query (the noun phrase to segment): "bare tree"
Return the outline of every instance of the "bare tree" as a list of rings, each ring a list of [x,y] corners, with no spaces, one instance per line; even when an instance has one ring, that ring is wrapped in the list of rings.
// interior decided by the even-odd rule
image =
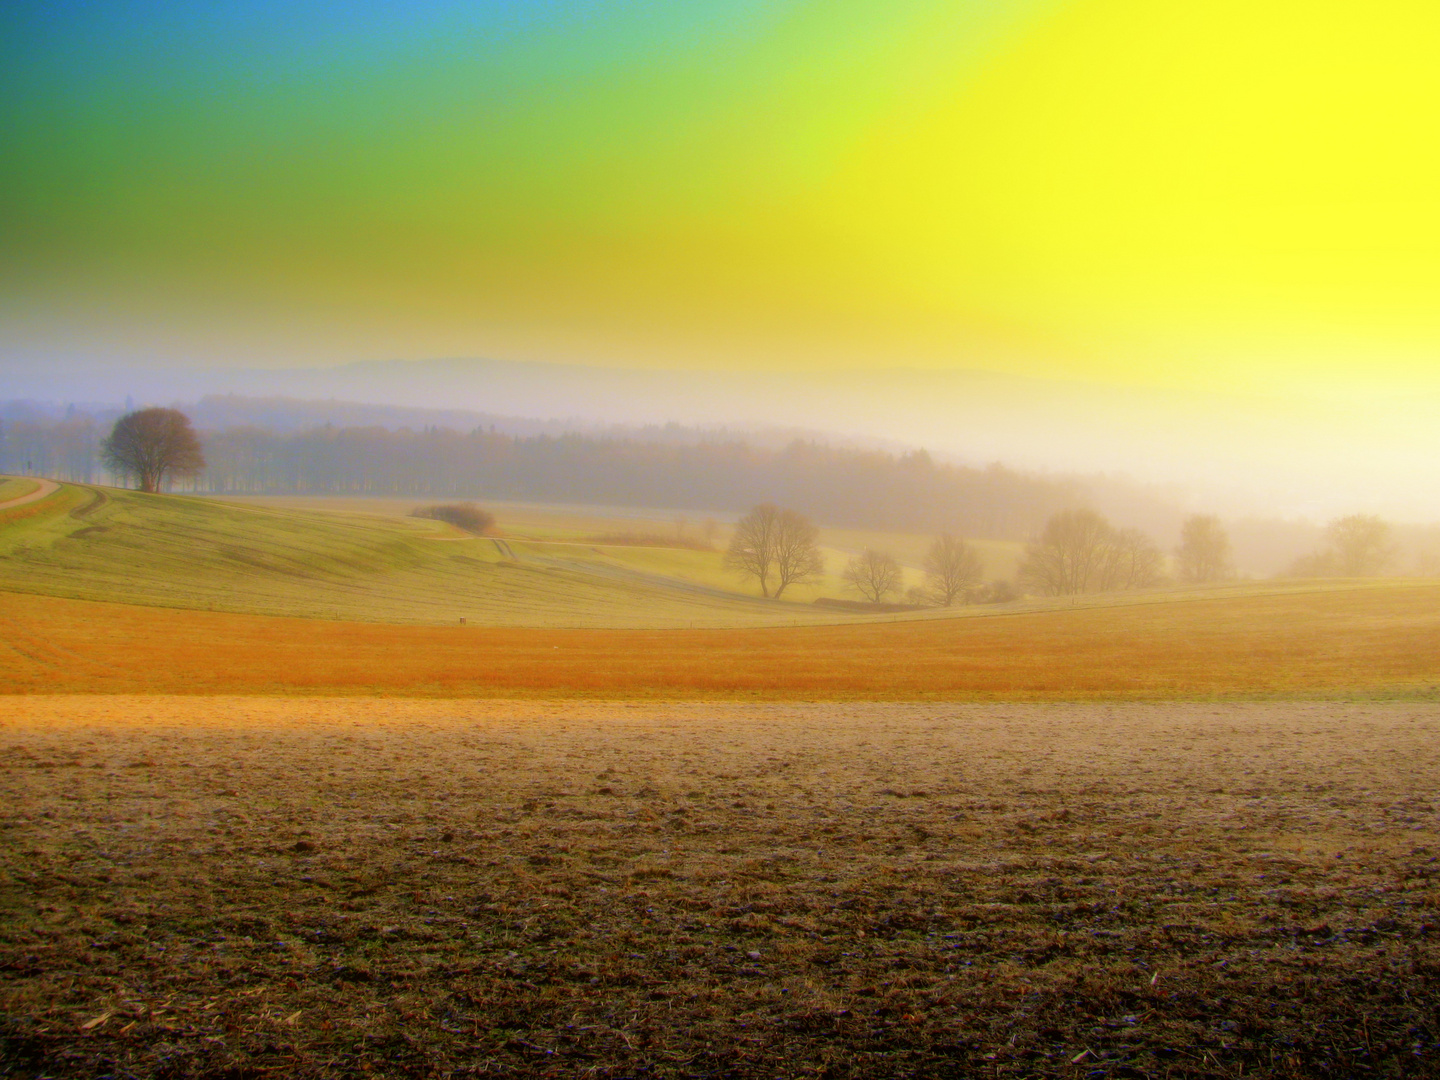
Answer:
[[[809,580],[824,574],[824,564],[818,548],[819,529],[805,517],[793,511],[785,510],[780,512],[775,538],[775,565],[777,585],[774,596],[777,600],[790,584]]]
[[[168,475],[192,475],[204,468],[205,462],[200,442],[187,417],[177,410],[165,408],[148,408],[125,414],[117,420],[110,434],[101,444],[104,459],[117,472],[137,478],[142,492],[157,493]]]
[[[939,606],[950,607],[958,600],[963,601],[970,590],[975,588],[983,581],[983,564],[978,552],[963,540],[945,532],[932,543],[925,557],[923,566],[925,577],[927,598]]]
[[[1176,551],[1179,573],[1182,580],[1195,583],[1204,583],[1224,580],[1234,575],[1229,537],[1217,516],[1196,514],[1188,517],[1182,525],[1181,542]]]
[[[1041,534],[1027,546],[1020,568],[1021,580],[1044,595],[1075,595],[1101,588],[1106,560],[1114,530],[1101,515],[1089,509],[1073,509],[1052,514]]]
[[[898,590],[901,583],[902,571],[898,563],[889,553],[867,548],[850,559],[841,576],[848,586],[854,589],[872,603],[879,603],[888,595]]]
[[[773,571],[775,535],[780,509],[772,504],[762,504],[755,507],[737,522],[724,558],[724,564],[727,568],[756,578],[765,597],[769,597],[769,582]]]
[[[1327,539],[1334,551],[1335,570],[1342,576],[1370,576],[1381,573],[1394,559],[1395,551],[1389,523],[1375,515],[1356,514],[1332,520],[1326,528]]]
[[[1113,531],[1105,551],[1099,589],[1106,590],[1144,588],[1157,584],[1162,578],[1162,558],[1159,549],[1147,535],[1134,527]]]
[[[824,571],[818,548],[818,529],[802,515],[767,503],[756,506],[737,522],[723,562],[729,568],[756,578],[764,596],[770,597],[772,580],[775,586],[773,596],[778,600],[789,585],[818,575]]]
[[[1021,581],[1045,595],[1076,595],[1088,592],[1146,587],[1157,583],[1162,577],[1161,554],[1153,541],[1138,529],[1115,529],[1104,517],[1089,509],[1074,509],[1057,513],[1050,518],[1041,534],[1027,546],[1020,568]]]

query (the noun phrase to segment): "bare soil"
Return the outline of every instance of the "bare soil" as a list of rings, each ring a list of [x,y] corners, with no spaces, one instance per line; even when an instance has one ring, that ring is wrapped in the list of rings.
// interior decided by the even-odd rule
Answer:
[[[4,698],[0,735],[0,1075],[18,1077],[656,1076],[661,1077],[1338,1077],[1440,1075],[1440,707],[1431,704],[881,705],[33,696]]]

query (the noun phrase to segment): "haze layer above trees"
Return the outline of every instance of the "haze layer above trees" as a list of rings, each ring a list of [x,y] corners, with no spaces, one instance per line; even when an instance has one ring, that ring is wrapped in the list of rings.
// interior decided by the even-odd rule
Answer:
[[[898,446],[917,446],[975,465],[998,460],[1020,469],[1121,473],[1149,482],[1181,483],[1200,493],[1206,509],[1229,516],[1303,516],[1319,521],[1356,511],[1413,521],[1440,519],[1440,458],[1435,451],[1433,398],[1264,398],[1018,377],[990,371],[836,370],[826,372],[646,370],[478,359],[361,362],[326,368],[227,369],[199,364],[155,370],[131,363],[19,355],[0,356],[0,394],[10,398],[58,402],[168,404],[220,394],[386,403],[388,409],[470,410],[500,417],[533,417],[528,434],[568,427],[694,425],[834,432]],[[391,421],[335,412],[329,417],[338,427]],[[195,414],[196,426],[213,429],[245,420]],[[443,421],[403,420],[413,426],[427,422],[467,428],[459,417]],[[280,430],[278,418],[262,421]]]
[[[777,502],[833,526],[957,532],[969,536],[1023,539],[1061,509],[1081,503],[1120,504],[1127,517],[1166,535],[1178,527],[1180,511],[1141,489],[1104,480],[1039,476],[999,466],[975,468],[937,462],[923,451],[902,454],[794,439],[781,446],[758,445],[729,433],[677,427],[593,433],[518,435],[491,429],[341,427],[327,425],[294,431],[248,426],[202,431],[207,468],[186,490],[231,494],[312,494],[437,497],[663,507],[737,514],[760,502]],[[0,447],[0,471],[31,472],[92,483],[101,477],[98,447],[113,418],[72,409],[61,419],[12,409]],[[278,416],[284,408],[270,401],[265,414]],[[314,414],[308,403],[298,403],[297,412]]]

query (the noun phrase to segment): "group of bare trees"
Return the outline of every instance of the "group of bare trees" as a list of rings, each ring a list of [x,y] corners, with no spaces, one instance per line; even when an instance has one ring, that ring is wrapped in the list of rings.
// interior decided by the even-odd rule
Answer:
[[[1366,577],[1382,573],[1395,562],[1398,552],[1391,525],[1376,515],[1354,514],[1332,520],[1327,526],[1325,535],[1327,548],[1299,558],[1290,567],[1288,575],[1298,577]]]
[[[1027,547],[1020,566],[1020,581],[1040,594],[1059,596],[1141,588],[1157,585],[1165,578],[1165,561],[1159,548],[1152,539],[1136,528],[1117,528],[1097,512],[1087,509],[1071,509],[1052,515],[1042,532]],[[1182,525],[1181,542],[1175,553],[1178,576],[1186,582],[1203,583],[1223,580],[1234,575],[1229,539],[1217,516],[1192,514]]]
[[[1224,580],[1234,576],[1234,569],[1229,538],[1218,516],[1197,514],[1189,517],[1182,525],[1180,546],[1176,549],[1176,563],[1180,580],[1190,583],[1206,583]]]
[[[789,585],[821,575],[825,569],[818,548],[818,529],[808,519],[796,512],[765,503],[755,507],[738,521],[724,558],[725,566],[756,578],[765,597],[772,597],[779,599]]]
[[[1027,547],[1019,570],[1021,581],[1043,595],[1076,595],[1085,593],[1144,587],[1158,583],[1163,574],[1163,560],[1159,549],[1148,536],[1136,529],[1128,528],[1118,529],[1097,512],[1087,509],[1071,509],[1053,515],[1039,535]]]
[[[723,562],[730,569],[755,579],[763,596],[778,599],[790,585],[816,579],[825,573],[816,526],[801,514],[769,503],[756,506],[737,522]],[[935,606],[950,606],[965,599],[981,581],[984,567],[976,550],[964,541],[948,533],[937,537],[924,558],[925,585],[910,597]],[[877,605],[901,590],[903,569],[891,553],[868,547],[851,558],[841,573],[842,582],[869,602]]]
[[[1050,595],[1067,595],[1157,585],[1163,578],[1163,563],[1157,546],[1136,529],[1118,529],[1091,510],[1069,510],[1053,515],[1040,535],[1028,545],[1020,570],[1022,582],[1038,592]],[[1391,524],[1374,514],[1353,514],[1333,519],[1325,529],[1326,547],[1292,562],[1288,577],[1366,577],[1383,573],[1396,561],[1398,549]],[[1235,577],[1231,543],[1218,516],[1196,514],[1184,520],[1174,562],[1176,576],[1185,583],[1211,583]]]
[[[983,581],[984,566],[978,551],[964,540],[949,533],[943,533],[932,542],[923,559],[923,583],[906,591],[906,598],[914,604],[942,607],[949,607],[969,600]],[[882,603],[889,596],[900,592],[903,581],[903,571],[898,561],[888,552],[867,548],[850,559],[841,576],[846,585],[872,603]]]

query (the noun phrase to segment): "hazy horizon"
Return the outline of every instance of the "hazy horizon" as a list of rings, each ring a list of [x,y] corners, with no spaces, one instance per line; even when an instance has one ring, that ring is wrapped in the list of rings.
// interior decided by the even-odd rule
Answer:
[[[792,429],[874,444],[924,449],[953,460],[1055,473],[1110,473],[1166,488],[1174,500],[1193,509],[1322,521],[1343,513],[1366,512],[1418,523],[1440,520],[1440,455],[1434,454],[1427,401],[1412,401],[1386,412],[1383,432],[1371,431],[1372,417],[1321,402],[1303,406],[1255,397],[1192,394],[971,371],[939,372],[720,372],[664,371],[486,361],[374,361],[323,368],[220,369],[75,366],[55,374],[28,374],[0,361],[7,388],[0,399],[48,400],[60,404],[183,404],[213,393],[379,404],[590,424],[666,425]]]

